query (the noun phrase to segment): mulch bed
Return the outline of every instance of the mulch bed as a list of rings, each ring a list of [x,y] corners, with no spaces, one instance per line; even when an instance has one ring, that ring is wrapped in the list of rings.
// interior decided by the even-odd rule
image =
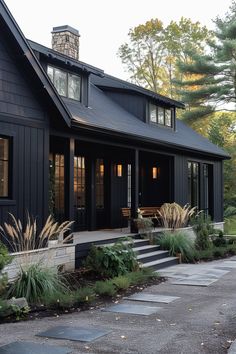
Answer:
[[[140,292],[146,288],[153,285],[157,285],[167,280],[163,277],[158,277],[149,279],[141,285],[134,285],[130,286],[127,290],[121,290],[113,297],[105,297],[97,296],[93,302],[81,304],[79,307],[72,307],[68,309],[54,308],[53,309],[45,307],[44,305],[40,306],[30,307],[30,312],[23,317],[18,320],[12,317],[8,317],[0,320],[0,324],[4,323],[8,323],[31,320],[34,320],[46,317],[59,317],[62,315],[74,313],[88,310],[92,310],[101,308],[121,301],[123,297],[131,295],[135,293]],[[89,286],[93,285],[97,281],[102,280],[106,280],[92,274],[82,269],[76,271],[73,273],[68,275],[68,280],[71,284],[73,283],[75,288]]]

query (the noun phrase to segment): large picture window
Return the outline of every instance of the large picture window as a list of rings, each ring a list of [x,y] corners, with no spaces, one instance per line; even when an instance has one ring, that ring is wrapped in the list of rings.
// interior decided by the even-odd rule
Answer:
[[[8,198],[9,196],[9,160],[10,156],[9,151],[10,147],[9,138],[5,138],[0,136],[0,198]]]
[[[50,66],[47,67],[47,72],[49,76],[55,87],[60,95],[66,97],[79,101],[81,100],[81,77],[78,75],[72,74],[57,68]]]
[[[197,207],[199,210],[199,163],[195,162],[188,162],[188,201],[192,208],[193,207]]]

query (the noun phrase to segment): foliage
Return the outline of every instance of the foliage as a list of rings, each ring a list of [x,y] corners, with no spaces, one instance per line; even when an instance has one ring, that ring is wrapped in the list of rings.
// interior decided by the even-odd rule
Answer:
[[[160,237],[159,242],[160,245],[162,249],[168,250],[170,255],[175,257],[177,253],[181,253],[182,259],[182,260],[186,262],[191,261],[194,259],[194,254],[195,250],[193,241],[192,241],[186,233],[180,231],[178,232],[164,232],[162,236]]]
[[[2,300],[0,297],[0,319],[3,318],[11,316],[13,316],[17,321],[22,319],[29,313],[30,309],[28,306],[24,307],[20,307],[14,304],[10,304],[6,301],[8,300]]]
[[[37,230],[37,223],[36,219],[29,215],[27,211],[26,220],[26,224],[25,228],[23,228],[21,221],[16,219],[13,214],[9,213],[11,221],[9,224],[5,222],[3,227],[0,225],[0,234],[6,241],[14,252],[20,252],[32,250],[44,247],[49,240],[59,236],[60,234],[63,235],[70,230],[70,228],[74,222],[66,221],[61,224],[58,223],[53,220],[52,216],[49,216],[46,222],[41,231]],[[64,238],[63,242],[66,242],[71,239],[72,235],[71,234]]]
[[[40,302],[45,306],[48,308],[64,309],[68,309],[72,307],[73,307],[75,301],[74,300],[74,295],[72,292],[68,291],[56,291],[49,294],[46,294],[40,298]]]
[[[15,297],[25,297],[29,303],[33,304],[40,303],[41,299],[45,298],[47,296],[51,296],[55,294],[66,292],[67,289],[62,276],[58,274],[57,270],[52,268],[45,268],[39,263],[33,264],[21,269],[16,280],[10,285],[8,293],[8,297],[14,296]]]
[[[226,245],[227,242],[222,231],[223,230],[215,230],[214,235],[215,235],[217,236],[213,236],[213,242],[214,246],[219,247]]]
[[[224,217],[227,218],[232,217],[230,216],[235,216],[236,214],[236,207],[233,206],[229,206],[225,209],[224,213]]]
[[[219,247],[213,246],[205,250],[197,250],[195,253],[195,260],[206,260],[206,261],[215,259],[216,258],[220,258],[225,257],[231,255],[235,255],[236,253],[236,246],[235,244],[227,245]]]
[[[127,275],[122,275],[124,276],[119,276],[112,279],[113,281],[113,283],[117,289],[121,290],[128,289],[130,285],[130,280]]]
[[[194,109],[188,117],[190,118],[204,110],[206,111],[205,115],[217,110],[222,110],[225,105],[227,105],[227,109],[233,111],[236,109],[227,104],[236,102],[236,84],[235,80],[236,62],[235,63],[236,49],[235,33],[236,23],[236,3],[232,1],[232,5],[224,18],[216,18],[215,22],[216,28],[214,32],[216,40],[212,41],[208,41],[208,46],[206,49],[204,55],[193,50],[191,56],[192,62],[188,63],[181,62],[179,67],[183,75],[197,75],[195,80],[181,82],[181,86],[185,85],[186,87],[195,85],[195,90],[189,91],[182,91],[182,100],[190,104]]]
[[[139,285],[143,284],[147,281],[151,279],[153,279],[159,277],[159,275],[151,269],[149,268],[141,268],[140,270],[133,272],[128,273],[127,276],[129,278],[131,286],[132,285]]]
[[[10,256],[8,251],[6,247],[3,243],[0,242],[0,296],[3,294],[6,288],[8,280],[7,275],[4,273],[3,272],[4,267],[9,264],[12,260],[12,257]]]
[[[193,226],[193,228],[196,234],[195,247],[199,250],[204,250],[208,249],[211,245],[211,241],[210,240],[209,235],[213,233],[214,231],[210,217],[206,217],[203,212],[199,212],[192,220]]]
[[[151,218],[147,217],[143,218],[141,214],[139,218],[133,219],[133,221],[137,228],[139,232],[143,233],[144,234],[148,233],[152,230],[153,226],[153,222]]]
[[[116,289],[114,285],[112,280],[107,280],[103,281],[97,281],[95,284],[94,291],[95,289],[96,294],[103,296],[109,296],[111,297],[115,295],[116,293]]]
[[[229,235],[236,235],[236,216],[232,217],[226,219],[225,228],[225,233]]]
[[[198,22],[194,23],[190,20],[182,17],[179,22],[172,21],[165,27],[159,19],[152,19],[130,30],[128,34],[129,38],[129,42],[120,46],[118,54],[131,77],[131,81],[150,90],[167,95],[173,98],[177,98],[177,91],[175,88],[174,79],[183,80],[176,63],[180,60],[189,63],[189,50],[202,54],[204,45],[207,39],[211,38],[211,34],[206,27],[202,27]]]
[[[125,242],[118,241],[114,245],[110,246],[97,247],[93,245],[89,253],[84,265],[96,273],[102,276],[110,278],[127,273],[136,269],[138,265],[135,254],[132,248],[132,246],[129,242]]]
[[[183,207],[182,207],[176,203],[164,203],[158,211],[162,223],[165,228],[169,228],[173,230],[180,228],[185,227],[190,219],[194,214],[196,210],[196,208],[191,208],[188,204]]]
[[[85,303],[85,302],[89,303],[93,301],[95,297],[95,293],[93,288],[91,287],[82,287],[78,289],[74,292],[74,298],[76,303],[80,304],[81,303]]]

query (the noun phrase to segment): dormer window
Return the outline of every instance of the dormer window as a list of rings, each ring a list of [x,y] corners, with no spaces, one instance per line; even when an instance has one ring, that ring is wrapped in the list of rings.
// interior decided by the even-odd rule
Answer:
[[[164,108],[151,103],[149,106],[149,116],[150,122],[165,126],[170,127],[172,127],[172,110],[170,109]]]
[[[60,95],[66,97],[79,101],[81,100],[81,77],[78,75],[72,74],[60,69],[56,68],[57,67],[48,66],[47,68],[47,72],[49,76],[55,87]]]

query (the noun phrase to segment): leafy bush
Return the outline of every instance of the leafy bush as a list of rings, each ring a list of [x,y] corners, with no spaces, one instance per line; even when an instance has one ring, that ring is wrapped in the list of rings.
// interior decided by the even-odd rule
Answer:
[[[186,205],[183,207],[176,203],[164,203],[158,212],[159,215],[162,223],[165,228],[169,228],[173,230],[187,226],[188,222],[193,215],[194,215],[196,211],[196,207],[192,208],[188,205]]]
[[[209,249],[201,250],[197,250],[196,249],[195,254],[194,256],[195,260],[199,261],[200,260],[213,260],[214,258],[213,253],[213,249],[211,248],[207,248]]]
[[[68,309],[72,307],[75,301],[73,292],[66,291],[68,292],[61,292],[57,291],[59,292],[54,292],[50,294],[46,295],[40,298],[41,303],[47,307],[50,308],[64,309]]]
[[[215,230],[215,232],[216,236],[213,238],[213,242],[214,246],[218,247],[225,246],[227,242],[222,231],[223,230]]]
[[[96,294],[103,296],[109,296],[111,297],[115,295],[116,293],[116,289],[114,285],[112,280],[108,280],[104,281],[97,281],[95,284],[94,291],[95,289]]]
[[[228,218],[236,215],[236,207],[232,206],[229,206],[225,209],[224,214],[224,218]]]
[[[193,224],[193,228],[196,234],[196,236],[195,245],[198,250],[204,250],[208,249],[211,245],[210,237],[208,236],[214,232],[214,229],[212,225],[211,220],[210,218],[205,216],[203,212],[201,212],[192,220]]]
[[[85,266],[89,268],[96,273],[109,278],[127,273],[127,272],[135,270],[138,266],[135,254],[130,244],[119,241],[111,246],[97,247],[93,245],[85,262]]]
[[[21,297],[25,297],[29,303],[35,304],[41,302],[39,301],[47,296],[52,296],[55,294],[66,292],[67,289],[65,284],[64,284],[62,276],[60,276],[56,270],[52,268],[43,268],[41,263],[29,265],[27,268],[21,269],[15,282],[10,285],[8,293],[8,296]]]
[[[181,253],[182,257],[182,260],[188,262],[188,261],[192,261],[194,258],[194,254],[195,250],[193,241],[192,241],[186,233],[180,231],[178,232],[173,232],[175,233],[167,232],[163,233],[163,236],[159,239],[159,243],[162,249],[167,250],[168,250],[170,255],[175,257],[177,253]]]
[[[224,257],[227,253],[228,250],[224,247],[221,247],[217,246],[217,247],[213,249],[213,256],[216,258],[220,258]]]
[[[93,288],[91,287],[84,287],[77,289],[74,293],[74,298],[76,303],[78,303],[78,304],[87,302],[89,303],[93,301],[95,297],[95,293]]]
[[[0,298],[0,319],[3,318],[10,316],[15,316],[13,317],[17,320],[19,320],[23,318],[29,313],[30,309],[28,306],[24,307],[20,307],[16,305],[10,304],[5,300],[1,300]]]
[[[7,275],[4,273],[3,272],[4,267],[9,264],[12,260],[12,257],[10,256],[8,251],[6,247],[3,243],[0,242],[0,296],[3,294],[6,288],[8,280]]]
[[[130,285],[131,282],[130,281],[129,277],[126,275],[122,275],[124,276],[119,276],[112,279],[113,283],[117,289],[122,290],[128,289]]]
[[[141,214],[140,215],[138,218],[134,219],[133,220],[133,221],[137,228],[140,233],[147,234],[152,230],[153,226],[153,222],[151,218],[147,217],[143,218]]]
[[[139,271],[128,273],[127,276],[129,278],[131,286],[132,285],[138,285],[143,284],[148,281],[146,280],[153,279],[159,277],[158,273],[154,272],[152,269],[148,268],[141,268]]]

